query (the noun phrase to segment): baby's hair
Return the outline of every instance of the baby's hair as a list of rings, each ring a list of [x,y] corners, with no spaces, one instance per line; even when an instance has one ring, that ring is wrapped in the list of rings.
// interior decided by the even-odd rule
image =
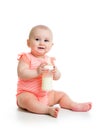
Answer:
[[[52,35],[52,33],[51,29],[47,26],[43,25],[36,25],[38,26],[34,26],[31,30],[29,34],[29,40],[31,38],[33,34],[36,29],[42,29],[49,30],[51,33]]]

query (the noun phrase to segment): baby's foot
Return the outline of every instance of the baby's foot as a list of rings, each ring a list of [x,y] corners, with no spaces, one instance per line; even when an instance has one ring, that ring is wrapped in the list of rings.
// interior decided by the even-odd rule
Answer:
[[[71,110],[74,111],[81,112],[85,112],[89,111],[92,107],[92,103],[91,102],[88,102],[84,103],[75,103]]]
[[[59,108],[60,107],[50,107],[48,112],[50,113],[48,114],[56,118],[58,116]]]

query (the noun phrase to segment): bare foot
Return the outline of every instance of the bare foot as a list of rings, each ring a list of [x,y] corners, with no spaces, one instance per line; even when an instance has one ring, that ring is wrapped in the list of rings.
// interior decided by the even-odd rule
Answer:
[[[57,107],[49,107],[49,112],[48,110],[49,114],[50,115],[56,118],[58,115],[59,109],[61,108]]]
[[[84,103],[75,103],[71,110],[73,111],[80,112],[85,112],[89,111],[92,107],[92,103],[91,102],[88,102]]]

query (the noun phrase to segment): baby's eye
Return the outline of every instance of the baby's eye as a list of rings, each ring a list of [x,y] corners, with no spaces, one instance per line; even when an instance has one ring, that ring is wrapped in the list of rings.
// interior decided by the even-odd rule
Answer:
[[[48,42],[50,41],[46,39],[46,40],[43,41]]]
[[[34,39],[37,41],[39,41],[39,38]]]

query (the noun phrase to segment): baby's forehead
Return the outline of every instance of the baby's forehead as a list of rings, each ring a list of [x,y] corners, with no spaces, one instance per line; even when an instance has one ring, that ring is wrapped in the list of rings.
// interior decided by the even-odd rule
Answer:
[[[34,33],[38,33],[43,32],[47,32],[51,33],[52,32],[48,29],[44,28],[37,28],[31,31]]]
[[[31,34],[32,36],[37,37],[44,36],[45,37],[52,38],[52,34],[50,30],[46,29],[38,28],[34,30],[33,30]]]

